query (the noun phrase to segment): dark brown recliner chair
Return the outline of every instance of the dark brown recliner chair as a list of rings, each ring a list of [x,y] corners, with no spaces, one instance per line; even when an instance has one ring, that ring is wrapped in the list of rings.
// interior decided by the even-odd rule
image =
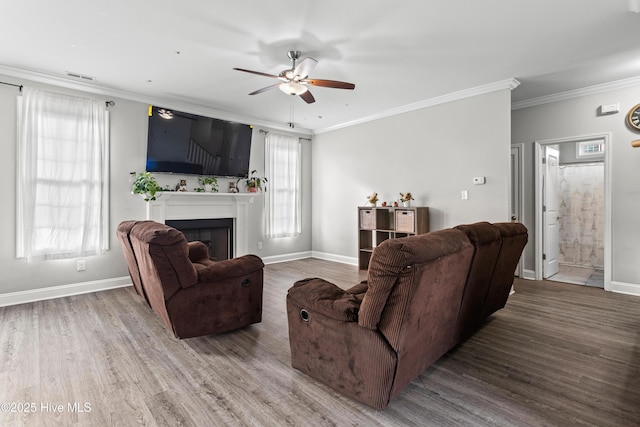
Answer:
[[[420,373],[449,350],[454,336],[464,288],[474,249],[464,233],[458,230],[448,229],[411,237],[384,241],[373,252],[370,263],[367,283],[361,283],[346,291],[321,279],[308,279],[297,282],[287,293],[287,308],[292,366],[331,387],[376,409],[381,409]]]
[[[255,255],[247,255],[228,260],[214,262],[209,259],[207,247],[200,242],[188,242],[181,232],[169,226],[152,221],[141,221],[134,224],[126,222],[119,227],[119,233],[125,234],[128,227],[130,248],[133,248],[133,258],[127,257],[127,240],[118,236],[123,246],[131,272],[131,262],[135,261],[138,269],[141,288],[151,307],[168,329],[172,330],[176,338],[187,338],[225,332],[241,328],[261,321],[263,285],[263,261]],[[131,277],[135,284],[134,273]]]

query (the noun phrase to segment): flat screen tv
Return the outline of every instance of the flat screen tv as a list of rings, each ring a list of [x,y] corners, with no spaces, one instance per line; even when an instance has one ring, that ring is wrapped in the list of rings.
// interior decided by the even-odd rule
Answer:
[[[248,177],[252,132],[252,126],[153,106],[151,109],[148,124],[148,138],[146,170],[150,172],[162,172],[197,175],[210,175],[224,177]]]

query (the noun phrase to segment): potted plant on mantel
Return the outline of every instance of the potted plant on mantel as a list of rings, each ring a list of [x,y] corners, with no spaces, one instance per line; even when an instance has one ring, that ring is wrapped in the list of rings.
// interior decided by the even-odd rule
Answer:
[[[262,191],[263,186],[264,184],[264,191],[267,191],[266,182],[268,182],[267,177],[260,177],[254,176],[257,172],[257,170],[252,170],[250,175],[246,178],[239,178],[236,183],[237,185],[240,181],[244,179],[245,186],[249,192],[255,192]]]
[[[203,186],[205,192],[218,192],[218,185],[217,180],[215,177],[211,176],[203,176],[198,178],[198,180],[199,184]]]
[[[145,172],[147,171],[139,173],[131,172],[131,175],[133,179],[132,188],[132,194],[138,194],[142,196],[146,202],[157,200],[155,199],[161,195],[159,193],[156,197],[156,193],[162,191],[162,189],[151,172]]]

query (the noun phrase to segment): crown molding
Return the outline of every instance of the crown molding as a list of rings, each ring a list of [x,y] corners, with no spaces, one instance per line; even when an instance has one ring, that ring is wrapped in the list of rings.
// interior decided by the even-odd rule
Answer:
[[[417,110],[442,104],[450,102],[506,89],[512,90],[519,86],[520,82],[513,78],[504,80],[455,92],[454,92],[392,109],[387,110],[376,114],[341,124],[313,131],[315,135],[364,123]]]
[[[589,95],[615,90],[627,88],[640,85],[640,76],[634,77],[577,89],[525,100],[512,103],[512,110],[515,110],[540,105],[566,100]]]
[[[153,97],[139,93],[120,90],[92,83],[73,80],[69,78],[30,70],[0,65],[0,74],[20,79],[25,79],[31,81],[108,97],[110,96],[146,104],[161,105],[167,108],[213,117],[223,120],[233,121],[280,130],[306,135],[312,135],[311,130],[303,128],[292,129],[285,125],[261,120],[222,110],[219,110],[199,104],[186,102],[178,98],[170,97]]]

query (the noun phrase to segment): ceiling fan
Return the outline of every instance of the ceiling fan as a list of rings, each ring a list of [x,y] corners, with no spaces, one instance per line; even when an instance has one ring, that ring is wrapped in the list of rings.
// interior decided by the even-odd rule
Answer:
[[[291,95],[299,95],[306,103],[314,103],[315,99],[309,90],[308,85],[333,88],[354,90],[356,84],[332,80],[316,79],[309,78],[309,73],[317,66],[317,60],[308,57],[303,59],[296,65],[297,60],[300,59],[301,51],[289,51],[288,56],[292,62],[292,67],[283,71],[278,75],[271,74],[239,68],[232,68],[235,70],[278,79],[282,81],[250,93],[249,95],[254,95],[278,88],[285,93]]]

